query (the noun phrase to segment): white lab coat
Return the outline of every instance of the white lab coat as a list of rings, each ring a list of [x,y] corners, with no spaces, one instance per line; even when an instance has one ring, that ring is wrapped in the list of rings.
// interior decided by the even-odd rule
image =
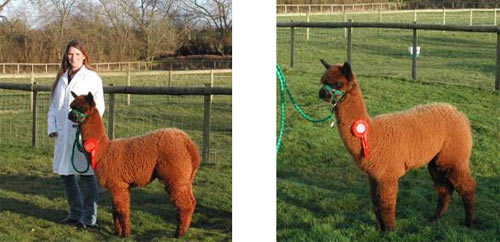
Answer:
[[[68,119],[68,114],[70,110],[70,104],[74,99],[70,92],[72,91],[78,95],[85,95],[91,92],[94,98],[98,110],[102,118],[105,108],[104,101],[102,80],[97,73],[82,66],[80,70],[76,73],[68,86],[68,70],[61,76],[54,92],[48,114],[48,124],[47,133],[50,134],[54,132],[58,133],[55,142],[53,161],[53,172],[60,175],[64,175],[79,174],[73,167],[71,163],[71,155],[75,138],[77,127],[75,123]],[[74,161],[76,168],[80,171],[84,171],[87,166],[87,162],[83,154],[75,147]],[[87,172],[81,175],[93,175],[94,171],[90,167]]]

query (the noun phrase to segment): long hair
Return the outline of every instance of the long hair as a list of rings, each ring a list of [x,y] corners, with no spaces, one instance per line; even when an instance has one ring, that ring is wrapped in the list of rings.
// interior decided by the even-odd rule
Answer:
[[[70,64],[68,58],[68,53],[70,48],[72,47],[77,49],[82,52],[85,58],[83,61],[83,65],[88,69],[93,70],[90,66],[90,62],[89,57],[87,54],[83,45],[80,41],[76,40],[71,40],[67,45],[65,51],[63,55],[62,62],[60,68],[58,72],[55,80],[52,86],[51,96],[52,95],[53,97],[56,88],[61,76],[66,72],[71,65]]]

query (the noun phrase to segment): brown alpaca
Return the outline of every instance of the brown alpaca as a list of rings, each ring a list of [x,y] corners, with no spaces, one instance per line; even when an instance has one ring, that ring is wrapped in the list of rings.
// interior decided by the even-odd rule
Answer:
[[[359,86],[349,64],[332,66],[322,59],[323,65],[327,68],[321,80],[323,85],[319,92],[320,98],[333,104],[338,128],[342,141],[352,156],[357,167],[368,174],[371,188],[371,197],[374,205],[378,228],[384,231],[393,231],[395,222],[395,209],[398,186],[398,180],[410,169],[414,169],[427,165],[438,196],[438,204],[433,220],[441,218],[447,207],[454,189],[461,195],[464,206],[466,225],[470,227],[473,221],[474,207],[475,182],[471,176],[468,164],[472,146],[472,142],[469,122],[465,115],[449,104],[432,104],[419,106],[406,111],[380,115],[372,118],[368,115]],[[368,144],[366,149],[369,154],[365,156],[361,139],[354,136],[351,127],[357,120],[363,120],[367,122],[369,129],[367,135]],[[340,94],[337,98],[332,93]]]
[[[128,237],[130,233],[129,216],[130,218],[129,204],[130,198],[128,189],[135,186],[143,187],[150,183],[155,177],[165,184],[165,189],[178,212],[177,219],[178,223],[175,236],[180,237],[184,235],[189,227],[196,203],[192,190],[192,184],[195,174],[200,163],[200,159],[196,145],[186,133],[176,129],[163,129],[138,137],[110,141],[104,131],[104,125],[95,105],[92,94],[77,96],[72,93],[75,98],[70,107],[74,110],[87,115],[85,119],[80,121],[80,128],[83,142],[94,139],[98,141],[98,148],[95,155],[96,165],[94,169],[100,185],[110,190],[113,206],[113,216],[115,231],[117,235]],[[78,118],[72,111],[69,115],[69,119],[76,122]]]

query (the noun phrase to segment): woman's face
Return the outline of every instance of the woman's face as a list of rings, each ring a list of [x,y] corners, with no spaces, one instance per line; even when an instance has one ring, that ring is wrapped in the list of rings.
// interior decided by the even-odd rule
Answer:
[[[80,68],[83,64],[85,57],[81,51],[76,48],[72,47],[71,46],[68,52],[68,56],[67,57],[72,69],[72,70],[76,70]]]

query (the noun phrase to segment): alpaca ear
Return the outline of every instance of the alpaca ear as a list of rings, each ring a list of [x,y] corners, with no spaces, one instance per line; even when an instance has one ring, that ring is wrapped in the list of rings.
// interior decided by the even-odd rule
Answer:
[[[320,60],[323,65],[324,65],[326,69],[328,69],[332,66],[329,64],[328,63],[326,60],[322,59]]]
[[[78,96],[72,91],[71,90],[71,95],[75,98]]]
[[[92,94],[90,91],[86,97],[86,100],[88,104],[92,107],[96,106],[95,105],[94,99]]]
[[[345,62],[341,69],[342,76],[343,75],[344,75],[348,81],[352,81],[352,73],[351,68],[348,62]]]

